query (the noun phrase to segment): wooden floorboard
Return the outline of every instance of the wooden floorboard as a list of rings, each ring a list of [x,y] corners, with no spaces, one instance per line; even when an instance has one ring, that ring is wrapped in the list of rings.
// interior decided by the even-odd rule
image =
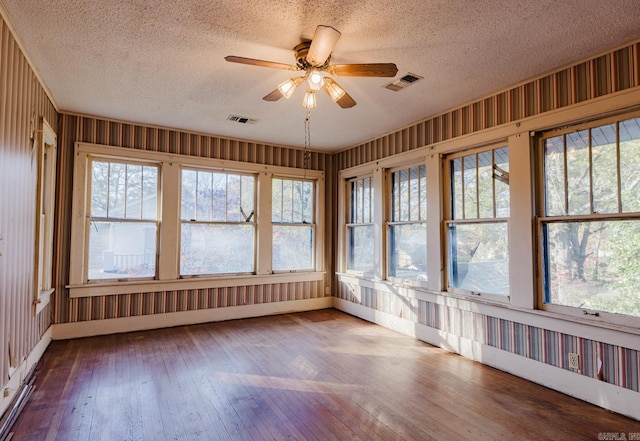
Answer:
[[[345,314],[333,309],[318,311],[55,342],[51,344],[35,371],[35,389],[13,428],[13,441],[67,440],[229,440],[252,441],[287,440],[479,440],[548,439],[597,440],[600,433],[640,433],[640,422],[605,410]]]

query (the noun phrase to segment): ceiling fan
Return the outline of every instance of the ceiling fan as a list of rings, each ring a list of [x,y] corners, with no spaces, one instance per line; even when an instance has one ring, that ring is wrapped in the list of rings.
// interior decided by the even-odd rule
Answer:
[[[316,107],[315,92],[322,89],[342,108],[350,108],[356,105],[355,101],[331,76],[394,77],[398,70],[394,63],[344,64],[330,64],[330,58],[332,51],[341,35],[339,31],[330,26],[318,25],[311,41],[305,41],[297,45],[294,49],[296,60],[295,65],[235,56],[226,56],[225,61],[265,67],[304,72],[301,76],[294,77],[280,84],[275,90],[262,98],[267,101],[276,101],[283,97],[289,98],[297,87],[306,81],[308,86],[302,105],[308,109]]]

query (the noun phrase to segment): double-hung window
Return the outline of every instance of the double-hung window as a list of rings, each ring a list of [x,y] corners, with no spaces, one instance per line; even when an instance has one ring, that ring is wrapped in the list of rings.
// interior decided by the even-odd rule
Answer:
[[[283,271],[291,271],[310,270],[314,269],[315,239],[315,216],[314,203],[315,199],[314,182],[308,180],[298,179],[272,178],[272,268],[274,272]]]
[[[180,242],[180,276],[253,273],[255,266],[255,180],[255,176],[217,171],[186,169],[181,170],[181,219]]]
[[[448,156],[446,160],[450,180],[449,191],[448,219],[445,223],[447,231],[447,287],[449,291],[493,297],[497,299],[504,298],[509,295],[509,272],[508,221],[510,213],[509,170],[508,146],[501,146],[476,150]]]
[[[371,176],[353,179],[347,182],[349,194],[348,211],[346,228],[347,244],[347,270],[363,274],[373,275],[375,271],[374,262],[375,244],[373,210],[374,193],[373,188],[373,178]]]
[[[156,164],[120,161],[93,157],[89,159],[90,179],[90,192],[89,196],[90,218],[86,226],[88,229],[87,280],[155,278],[156,274],[158,231],[159,223],[158,218],[159,168]]]
[[[617,118],[545,134],[541,136],[542,188],[539,225],[542,251],[541,255],[543,299],[542,308],[550,310],[588,316],[605,316],[609,320],[626,323],[625,316],[640,316],[640,298],[638,291],[640,276],[640,117],[627,119]]]
[[[426,180],[426,166],[421,164],[416,166],[390,171],[390,195],[391,193],[388,227],[388,276],[389,280],[398,279],[405,281],[427,281],[426,267],[427,203]]]

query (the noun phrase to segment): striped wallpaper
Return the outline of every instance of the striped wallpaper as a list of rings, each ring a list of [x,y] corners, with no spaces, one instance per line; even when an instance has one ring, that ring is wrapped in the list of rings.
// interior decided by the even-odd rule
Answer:
[[[569,366],[567,352],[580,354],[580,374],[639,392],[640,351],[536,327],[422,300],[402,296],[365,287],[358,287],[344,283],[339,283],[337,297],[375,310],[408,320],[412,322],[452,334],[563,369],[573,371]]]
[[[57,293],[54,305],[54,323],[61,323],[127,317],[243,305],[324,297],[324,283],[330,283],[330,278],[323,282],[287,283],[255,286],[169,291],[82,298],[69,298],[65,286],[69,279],[69,246],[71,234],[70,227],[74,142],[83,142],[128,148],[278,166],[302,168],[304,164],[304,150],[221,138],[202,134],[64,113],[60,115],[59,150],[58,159],[59,181],[57,222],[58,228],[56,254],[57,266],[53,269]],[[326,173],[325,185],[328,200],[336,200],[330,196],[335,190],[332,168],[332,156],[312,151],[309,167]],[[333,273],[333,254],[330,241],[325,242],[325,268]],[[325,211],[325,232],[327,237],[332,237],[332,208]]]
[[[338,171],[396,154],[515,121],[626,89],[640,86],[640,43],[636,42],[627,46],[535,79],[436,116],[428,118],[411,126],[353,147],[338,153],[335,159],[336,167]]]
[[[335,154],[336,171],[356,166],[414,149],[515,121],[623,90],[640,86],[640,43],[636,42],[627,46],[535,79],[434,117],[428,118],[416,124]],[[581,374],[639,392],[640,351],[622,347],[458,309],[363,287],[353,287],[341,282],[337,277],[337,297],[423,325],[466,338],[538,361],[569,370],[566,352],[574,352],[580,354]]]
[[[52,127],[56,127],[58,122],[56,111],[29,65],[4,20],[0,16],[0,235],[0,249],[3,253],[0,257],[0,373],[3,386],[8,378],[10,364],[19,364],[32,350],[51,324],[51,310],[48,305],[35,317],[32,304],[34,297],[34,247],[29,245],[35,243],[36,199],[36,184],[37,172],[33,153],[32,130],[37,128],[41,117],[45,118]],[[9,361],[9,346],[14,359]]]

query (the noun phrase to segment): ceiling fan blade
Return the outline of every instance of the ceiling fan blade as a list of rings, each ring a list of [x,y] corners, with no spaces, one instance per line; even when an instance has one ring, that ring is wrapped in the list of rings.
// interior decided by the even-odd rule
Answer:
[[[275,90],[263,97],[263,100],[268,101],[276,101],[283,97],[284,96],[278,88],[275,89]]]
[[[356,105],[355,100],[334,80],[329,77],[325,77],[324,82],[323,88],[332,99],[335,102],[342,108],[350,108]]]
[[[281,63],[269,61],[255,59],[235,56],[226,56],[225,59],[226,61],[231,62],[256,66],[289,70],[300,70],[297,66]]]
[[[329,66],[328,72],[340,76],[351,76],[374,77],[392,77],[396,75],[398,71],[397,66],[393,63],[371,63],[367,64],[338,64]]]
[[[315,32],[306,57],[307,62],[312,66],[317,67],[322,66],[327,60],[341,35],[340,32],[332,27],[323,25],[318,25]]]
[[[345,94],[339,99],[335,102],[342,108],[349,108],[353,107],[357,104],[355,100],[347,93],[345,91]]]

